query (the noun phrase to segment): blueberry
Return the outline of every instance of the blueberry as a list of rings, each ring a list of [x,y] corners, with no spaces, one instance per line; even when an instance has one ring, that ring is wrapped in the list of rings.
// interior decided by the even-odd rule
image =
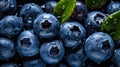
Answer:
[[[4,63],[6,64],[2,64],[0,67],[18,67],[17,64],[11,63]]]
[[[116,67],[120,67],[120,49],[116,49],[114,52],[113,59],[113,63],[114,63]]]
[[[101,25],[107,16],[103,13],[99,11],[91,11],[93,12],[89,12],[85,22],[85,26],[87,30],[88,33],[91,34],[95,32],[99,31]]]
[[[21,56],[24,56],[29,57],[33,56],[37,54],[39,50],[39,42],[38,38],[34,35],[32,30],[25,30],[27,31],[23,31],[18,38],[17,45],[17,50]]]
[[[112,0],[112,2],[108,4],[107,8],[107,12],[110,14],[115,12],[119,10],[120,10],[120,2],[113,2]]]
[[[39,15],[35,20],[33,25],[33,29],[36,34],[42,39],[47,38],[51,38],[56,36],[59,30],[59,26],[60,24],[57,19],[56,17],[51,14],[47,14],[46,13]]]
[[[68,54],[66,58],[66,62],[68,63],[70,67],[83,67],[85,62],[87,58],[84,53],[83,50],[84,49],[81,49],[76,52]]]
[[[23,67],[46,67],[46,63],[40,59],[36,59],[34,60],[28,60],[23,63]]]
[[[111,56],[113,52],[114,48],[114,43],[112,39],[108,34],[101,32],[97,32],[93,34],[88,37],[86,41],[84,46],[85,48],[86,55],[93,61],[97,63],[100,63],[104,61],[109,59]]]
[[[6,38],[0,38],[0,60],[8,60],[14,57],[15,53],[15,45],[10,39]]]
[[[77,1],[76,4],[76,6],[71,16],[71,19],[75,20],[80,21],[84,20],[87,14],[87,8],[85,4],[80,1]]]
[[[18,34],[19,34],[23,27],[23,25],[22,18],[20,17],[14,16],[10,15],[12,16],[7,16],[0,21],[0,34],[8,36],[12,36],[12,37]]]
[[[23,5],[20,11],[20,16],[23,18],[24,24],[25,29],[32,29],[33,22],[37,16],[38,14],[42,14],[43,12],[43,11],[40,6],[34,3],[30,3]]]
[[[73,47],[79,45],[80,45],[81,42],[84,38],[86,34],[86,31],[82,25],[77,22],[73,21],[69,21],[71,22],[66,22],[61,25],[60,28],[60,33],[59,34],[61,39],[63,40],[65,48],[66,47]]]
[[[45,11],[48,13],[52,13],[53,11],[53,10],[57,4],[57,2],[55,1],[49,1],[45,3]]]
[[[42,44],[40,48],[40,55],[43,60],[47,63],[51,64],[55,64],[61,61],[64,55],[65,51],[63,45],[59,40],[54,40],[56,41],[47,42]]]
[[[0,0],[0,12],[4,13],[4,14],[8,13],[6,14],[11,14],[16,12],[17,6],[16,0]]]

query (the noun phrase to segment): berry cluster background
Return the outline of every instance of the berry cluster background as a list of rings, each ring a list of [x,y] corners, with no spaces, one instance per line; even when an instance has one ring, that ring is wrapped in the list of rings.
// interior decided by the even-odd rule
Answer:
[[[33,0],[0,0],[0,67],[120,67],[120,39],[119,41],[120,22],[119,17],[120,19],[120,1],[118,0],[100,0],[90,0],[75,0],[69,1],[71,0],[65,1],[67,0]],[[97,2],[101,2],[97,4],[96,5]],[[70,6],[70,4],[72,5],[74,6]],[[108,23],[106,22],[109,21]]]

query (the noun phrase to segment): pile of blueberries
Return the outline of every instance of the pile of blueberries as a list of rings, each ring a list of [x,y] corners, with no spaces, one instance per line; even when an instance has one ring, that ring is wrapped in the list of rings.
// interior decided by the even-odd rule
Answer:
[[[108,1],[102,8],[94,9],[89,9],[85,4],[85,0],[77,0],[76,5],[72,14],[69,20],[68,20],[62,24],[60,23],[59,18],[59,17],[53,15],[53,11],[55,7],[59,0],[0,0],[0,67],[120,67],[120,40],[116,41],[112,39],[112,38],[109,34],[105,32],[101,32],[100,29],[101,25],[106,18],[111,14],[119,10],[120,10],[120,1],[118,0],[108,0]]]

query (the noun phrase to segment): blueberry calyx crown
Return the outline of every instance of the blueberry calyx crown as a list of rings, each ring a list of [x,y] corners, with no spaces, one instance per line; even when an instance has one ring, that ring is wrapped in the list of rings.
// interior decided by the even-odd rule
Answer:
[[[74,26],[69,30],[73,32],[72,33],[76,35],[77,36],[79,36],[80,32],[81,32],[79,28],[80,27]]]
[[[31,45],[30,39],[28,38],[22,38],[24,39],[20,40],[21,46],[30,47]]]
[[[95,22],[98,24],[100,24],[104,21],[100,19],[104,19],[104,16],[100,14],[97,14],[94,18],[94,20],[98,20]]]
[[[47,29],[49,29],[50,28],[52,23],[51,23],[47,20],[45,20],[42,24],[42,28]]]
[[[55,56],[57,56],[59,54],[60,50],[58,47],[59,46],[52,46],[50,50],[50,55]]]
[[[103,44],[102,49],[105,50],[107,52],[110,48],[110,44],[108,40],[106,40],[101,43]]]

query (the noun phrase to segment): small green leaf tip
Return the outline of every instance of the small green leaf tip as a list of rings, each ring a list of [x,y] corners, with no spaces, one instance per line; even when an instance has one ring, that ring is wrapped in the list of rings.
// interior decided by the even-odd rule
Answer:
[[[61,23],[63,23],[68,20],[73,12],[76,5],[76,0],[60,0],[54,9],[53,13],[55,16],[59,16],[61,18],[59,19]]]

